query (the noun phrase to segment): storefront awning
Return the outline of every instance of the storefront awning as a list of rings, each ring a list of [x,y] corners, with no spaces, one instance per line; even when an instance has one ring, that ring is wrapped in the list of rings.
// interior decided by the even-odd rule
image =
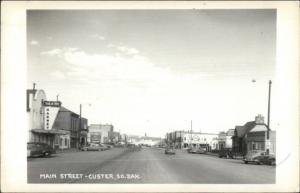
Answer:
[[[54,134],[65,135],[70,133],[68,131],[60,130],[51,130],[37,129],[32,129],[31,131],[35,133],[47,134],[51,134],[56,135]]]

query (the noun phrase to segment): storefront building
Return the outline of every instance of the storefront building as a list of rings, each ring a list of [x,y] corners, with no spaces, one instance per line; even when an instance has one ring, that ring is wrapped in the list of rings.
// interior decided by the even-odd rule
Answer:
[[[218,134],[208,133],[195,132],[179,131],[173,131],[175,132],[167,133],[166,138],[166,142],[169,146],[173,146],[180,149],[183,148],[191,148],[189,147],[196,148],[206,148],[208,152],[209,151],[214,150],[217,148],[218,142]]]
[[[64,135],[59,136],[56,142],[60,149],[71,148],[77,148],[81,146],[81,142],[83,144],[86,142],[84,132],[88,132],[83,130],[83,129],[88,127],[87,126],[87,119],[82,117],[82,118],[77,114],[66,108],[62,106],[59,109],[57,116],[53,125],[54,129],[59,130],[64,132]],[[83,131],[80,130],[80,122],[82,124]]]
[[[218,136],[218,144],[216,149],[219,150],[228,149],[232,149],[232,138],[234,135],[234,129],[230,129],[226,132],[220,132]]]
[[[88,131],[87,138],[88,143],[113,143],[113,125],[107,124],[92,124],[88,127]]]
[[[49,145],[54,148],[56,148],[59,141],[58,139],[60,135],[64,137],[68,133],[54,128],[53,129],[53,125],[57,115],[59,109],[62,102],[56,101],[47,101],[45,92],[42,90],[37,90],[34,88],[27,90],[27,110],[29,126],[29,131],[28,142],[36,142],[45,143]]]
[[[80,133],[80,146],[84,146],[87,145],[87,141],[88,129],[88,119],[81,117],[80,124],[81,122]]]
[[[27,108],[26,106],[27,112],[28,124],[28,142],[45,142],[51,144],[51,141],[53,144],[53,137],[52,135],[42,134],[44,133],[39,134],[38,132],[34,132],[34,130],[43,130],[44,128],[44,112],[43,101],[46,100],[46,95],[44,91],[33,88],[34,89],[28,89],[26,93],[26,102]]]

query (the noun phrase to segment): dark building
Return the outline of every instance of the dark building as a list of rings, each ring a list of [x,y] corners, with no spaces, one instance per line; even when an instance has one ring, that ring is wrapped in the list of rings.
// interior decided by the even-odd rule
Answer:
[[[83,146],[87,144],[87,140],[88,128],[88,119],[81,117],[81,121],[79,122],[81,122],[80,133],[80,146]]]
[[[77,148],[81,145],[81,141],[83,144],[86,143],[86,135],[83,134],[88,132],[87,131],[87,119],[85,118],[80,118],[80,115],[77,114],[64,107],[61,107],[58,113],[54,123],[54,128],[59,128],[57,129],[69,131],[70,134],[69,139],[70,141],[65,143],[69,143],[69,147],[73,148]],[[80,127],[80,122],[81,124],[82,127]]]
[[[274,131],[269,130],[270,135],[269,139],[267,138],[268,126],[264,123],[264,119],[261,115],[257,115],[259,116],[256,116],[255,121],[248,122],[243,126],[236,126],[235,128],[234,135],[232,138],[233,151],[240,154],[245,155],[248,151],[257,150],[268,151],[273,154],[275,154],[276,134],[276,132]]]

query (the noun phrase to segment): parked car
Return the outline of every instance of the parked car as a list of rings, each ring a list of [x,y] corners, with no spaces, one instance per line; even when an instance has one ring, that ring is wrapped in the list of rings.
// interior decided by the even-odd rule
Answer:
[[[276,159],[275,155],[271,154],[268,154],[267,152],[259,150],[255,150],[247,153],[243,161],[244,161],[245,164],[250,163],[262,164],[275,165],[276,163]]]
[[[108,147],[102,144],[100,144],[92,143],[88,145],[80,148],[82,149],[80,150],[85,151],[103,151],[109,149]]]
[[[111,145],[100,144],[99,147],[100,145],[101,151],[107,150],[113,148],[113,146]]]
[[[54,148],[47,144],[38,142],[30,142],[28,143],[27,144],[27,157],[40,157],[45,156],[43,157],[49,156],[56,153],[56,150],[55,152]]]
[[[204,148],[192,148],[187,152],[194,154],[203,154],[207,153],[206,149]]]
[[[234,158],[234,154],[231,149],[223,149],[219,152],[218,156],[219,154],[219,158],[224,158],[222,157],[227,158],[232,158],[233,159]]]
[[[167,147],[165,150],[165,154],[167,154],[174,155],[175,153],[175,152],[174,148],[170,147]]]

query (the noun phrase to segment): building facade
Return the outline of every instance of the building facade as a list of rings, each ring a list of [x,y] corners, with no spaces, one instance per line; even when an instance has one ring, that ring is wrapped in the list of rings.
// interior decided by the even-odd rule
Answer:
[[[42,90],[31,89],[27,91],[27,110],[29,127],[29,131],[28,142],[39,142],[48,144],[54,148],[58,148],[57,145],[57,139],[59,136],[66,137],[68,133],[63,130],[58,129],[54,127],[54,124],[59,110],[62,102],[56,101],[47,101],[45,92]]]
[[[128,142],[132,144],[138,145],[149,146],[157,146],[161,143],[162,139],[157,137],[143,136],[139,137],[141,136],[129,136],[128,138]]]
[[[259,115],[255,117],[255,121],[248,122],[243,126],[236,126],[235,129],[234,136],[232,137],[233,151],[240,154],[244,155],[248,152],[253,150],[257,150],[268,151],[272,154],[275,154],[276,150],[276,133],[275,131],[271,131],[268,127],[264,122],[264,120],[263,116]],[[269,140],[268,137],[268,129],[269,131]]]
[[[114,129],[113,125],[109,124],[92,124],[88,127],[88,131],[87,138],[88,143],[113,143],[113,137],[114,139],[113,130]]]
[[[169,146],[173,146],[176,148],[187,148],[192,147],[199,148],[199,147],[206,148],[208,152],[209,151],[217,149],[218,143],[218,134],[208,133],[195,132],[179,131],[173,131],[175,132],[167,133],[166,136],[166,142]]]
[[[87,119],[83,117],[81,117],[80,124],[81,122],[80,133],[80,146],[84,146],[87,145],[88,128],[88,119]]]
[[[82,133],[84,129],[86,133],[87,131],[87,126],[88,120],[75,113],[68,109],[64,107],[60,107],[60,108],[57,114],[53,127],[56,130],[64,131],[64,135],[58,135],[56,136],[55,145],[59,147],[58,148],[62,149],[69,148],[77,148],[86,143],[84,134],[82,134]],[[80,124],[81,122],[81,126],[80,128]]]
[[[232,149],[232,138],[234,135],[234,129],[230,129],[226,132],[220,132],[218,136],[218,141],[217,150],[230,149]]]
[[[46,100],[46,95],[44,91],[33,88],[34,89],[28,89],[26,93],[26,103],[27,107],[26,108],[27,112],[28,126],[28,136],[27,141],[30,142],[42,142],[50,144],[53,143],[53,136],[50,134],[45,134],[41,132],[38,132],[44,130],[44,107],[42,102]]]

